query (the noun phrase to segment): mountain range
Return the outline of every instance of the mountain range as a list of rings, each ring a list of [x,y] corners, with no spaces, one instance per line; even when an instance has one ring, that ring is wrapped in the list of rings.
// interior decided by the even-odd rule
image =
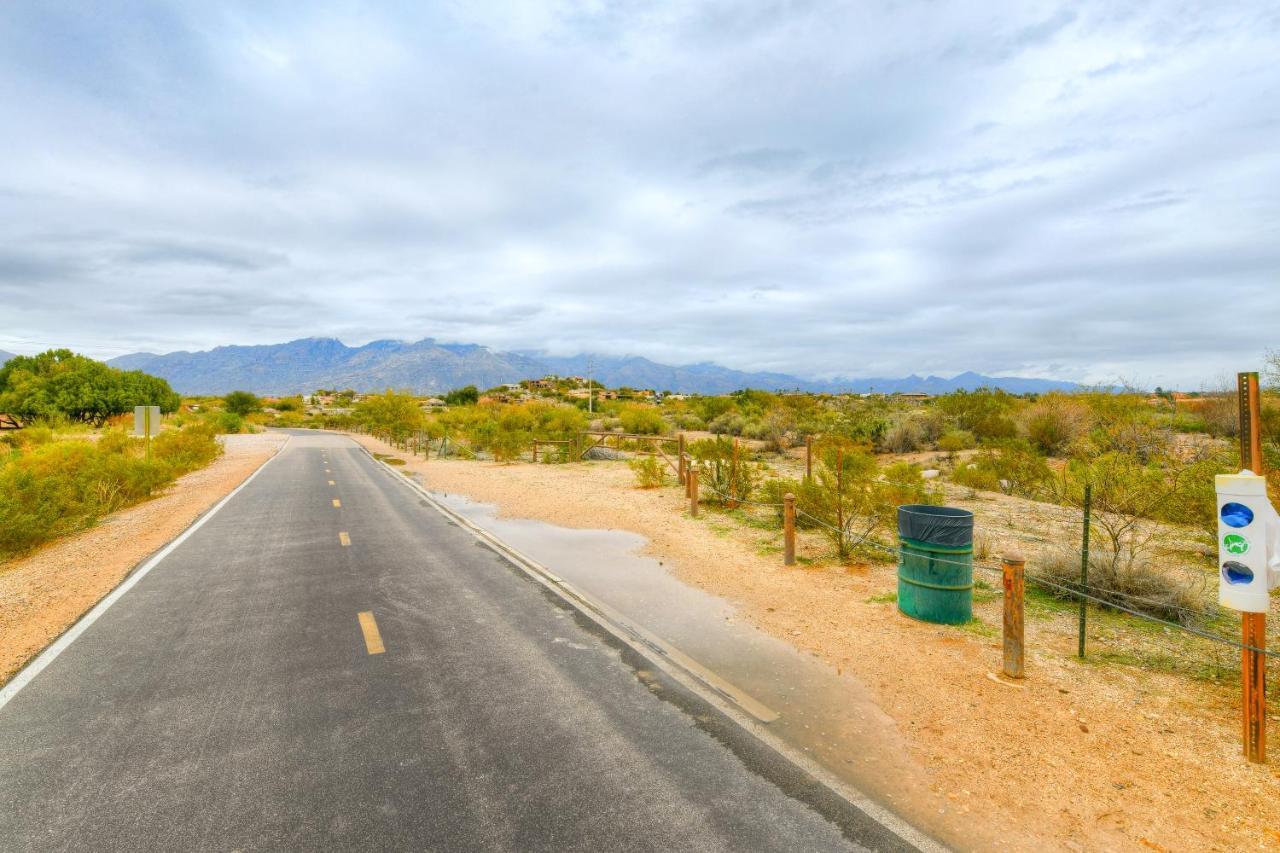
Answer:
[[[236,389],[262,394],[308,393],[319,388],[352,388],[362,392],[394,388],[436,394],[469,384],[483,388],[551,374],[587,376],[589,364],[593,378],[609,387],[625,386],[688,393],[721,394],[744,388],[821,392],[921,392],[933,394],[984,387],[998,387],[1014,393],[1037,393],[1078,388],[1074,383],[1040,379],[986,376],[968,371],[952,378],[922,377],[815,380],[780,373],[739,371],[711,363],[667,365],[636,356],[579,355],[561,358],[534,352],[499,352],[474,344],[444,344],[428,338],[415,342],[383,340],[352,348],[333,338],[307,338],[274,345],[224,346],[200,352],[136,353],[113,358],[108,363],[121,369],[138,369],[167,379],[175,389],[184,394],[223,394]]]
[[[14,357],[14,354],[6,351],[0,350],[0,365],[2,365],[10,359]]]

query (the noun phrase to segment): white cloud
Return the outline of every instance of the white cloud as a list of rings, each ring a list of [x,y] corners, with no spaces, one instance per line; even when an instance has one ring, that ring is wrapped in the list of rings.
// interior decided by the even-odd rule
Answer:
[[[1276,200],[1280,17],[1266,4],[1204,4],[1170,16],[1157,7],[1098,2],[1036,8],[922,3],[811,3],[539,3],[309,7],[295,4],[159,4],[108,17],[86,3],[9,5],[0,21],[0,348],[23,351],[61,342],[104,355],[336,334],[349,341],[424,336],[565,353],[584,349],[826,376],[977,371],[1192,386],[1256,364],[1280,319],[1280,200]],[[1231,321],[1237,299],[1251,322]]]

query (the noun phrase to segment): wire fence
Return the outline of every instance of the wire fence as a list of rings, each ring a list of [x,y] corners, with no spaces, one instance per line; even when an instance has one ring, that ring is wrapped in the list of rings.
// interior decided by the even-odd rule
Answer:
[[[1032,570],[1024,573],[1025,584],[1054,597],[1124,614],[1151,626],[1209,643],[1212,650],[1257,652],[1269,658],[1280,657],[1280,652],[1250,645],[1206,628],[1222,620],[1222,612],[1139,594],[1094,583],[1073,582]],[[870,549],[900,562],[904,557],[903,549],[878,541],[876,535],[883,527],[880,520],[864,514],[851,513],[845,521],[844,530],[797,505],[795,516],[843,541],[849,550]],[[1036,524],[1056,525],[1057,529],[1045,526],[1043,537],[1035,537],[1033,541],[1062,543],[1062,528],[1078,531],[1088,522],[1082,510],[1037,501],[1031,518]],[[1193,657],[1184,649],[1164,647],[1149,651],[1148,658],[1197,664],[1215,673],[1239,668],[1239,660]],[[699,478],[699,491],[705,491],[728,508],[748,507],[776,512],[784,509],[785,503],[750,499],[733,488],[726,492]],[[933,563],[960,566],[1003,580],[1004,568],[1001,563],[986,559],[957,560],[930,553],[929,558]],[[460,441],[441,438],[437,454],[449,449],[477,458],[476,452]],[[381,438],[412,448],[412,437],[376,435]],[[1083,551],[1067,549],[1063,554],[1077,560],[1083,560]],[[1179,614],[1177,621],[1154,614],[1151,610]],[[1103,630],[1091,642],[1112,642]],[[1011,522],[1008,526],[1019,531],[1026,539],[1026,525],[1019,528]],[[1002,581],[991,585],[992,590],[1004,590]],[[1136,640],[1130,636],[1124,640],[1132,646]],[[911,514],[912,510],[900,507],[897,511]],[[697,467],[690,459],[690,468]]]
[[[1153,598],[1101,585],[1065,583],[1040,573],[1027,572],[1025,582],[1057,597],[1092,604],[1103,609],[1123,613],[1152,625],[1175,631],[1237,651],[1253,651],[1271,658],[1280,657],[1280,652],[1246,644],[1240,640],[1199,627],[1220,620],[1220,612]],[[873,537],[880,524],[869,516],[851,515],[844,530],[798,507],[796,516],[847,540],[849,549],[870,548],[900,561],[904,555],[902,549],[878,541]],[[1003,579],[1004,569],[1001,563],[976,559],[969,561],[955,560],[931,553],[930,562],[975,569]],[[700,481],[699,489],[705,489],[727,505],[739,505],[779,510],[784,503],[758,501],[724,492]],[[1083,513],[1070,517],[1060,509],[1050,509],[1053,523],[1084,527]],[[1143,605],[1160,610],[1172,610],[1185,616],[1187,621],[1175,621],[1161,617],[1143,609]],[[1201,660],[1197,663],[1216,669],[1226,669],[1221,661]],[[1074,551],[1075,559],[1083,558],[1083,551]],[[913,514],[912,510],[899,507],[898,512]],[[854,528],[865,530],[860,534],[850,532]]]

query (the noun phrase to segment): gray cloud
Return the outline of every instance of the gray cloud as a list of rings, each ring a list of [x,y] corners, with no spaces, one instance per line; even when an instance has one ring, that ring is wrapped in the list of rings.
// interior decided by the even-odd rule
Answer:
[[[1280,319],[1280,201],[1276,200],[1280,16],[1266,4],[1189,4],[1173,17],[1152,6],[1098,2],[1022,9],[984,4],[785,2],[417,4],[335,5],[143,3],[106,17],[88,3],[65,1],[0,8],[0,348],[22,352],[64,343],[101,355],[335,334],[349,341],[423,336],[563,354],[588,350],[828,376],[972,370],[1193,386],[1257,363]],[[1247,323],[1232,322],[1233,300],[1246,304]]]

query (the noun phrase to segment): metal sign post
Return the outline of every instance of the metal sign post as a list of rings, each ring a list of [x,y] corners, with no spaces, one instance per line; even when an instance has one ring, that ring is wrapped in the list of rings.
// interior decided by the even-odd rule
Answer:
[[[150,462],[151,454],[151,437],[160,433],[161,415],[160,408],[156,406],[135,406],[134,413],[134,436],[144,436],[145,442],[145,459]]]
[[[1261,651],[1266,641],[1266,612],[1242,612],[1242,724],[1245,755],[1250,762],[1266,763],[1266,704],[1265,691],[1266,657]],[[1257,372],[1243,372],[1238,374],[1238,383],[1241,467],[1258,475],[1264,475],[1260,428],[1260,396]]]

